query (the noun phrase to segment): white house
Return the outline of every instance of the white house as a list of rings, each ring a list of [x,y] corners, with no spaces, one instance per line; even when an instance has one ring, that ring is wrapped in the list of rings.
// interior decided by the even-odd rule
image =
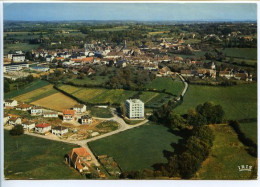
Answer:
[[[5,100],[4,102],[4,106],[7,107],[14,107],[18,105],[18,102],[15,100]]]
[[[92,124],[92,117],[88,115],[83,115],[85,116],[81,116],[80,122],[82,125],[91,124]]]
[[[39,124],[35,126],[35,131],[39,133],[45,133],[50,131],[51,129],[51,125],[46,123],[41,123],[43,124]]]
[[[63,110],[63,121],[70,121],[74,119],[75,114],[75,110]]]
[[[57,118],[58,117],[58,113],[57,112],[49,111],[45,111],[47,112],[43,112],[43,117],[48,118]]]
[[[125,101],[127,102],[125,103],[127,116],[130,119],[135,119],[144,118],[144,104],[141,100],[137,99],[130,99]]]
[[[75,109],[76,113],[82,113],[86,112],[86,105],[80,104],[78,104],[74,106],[73,109],[74,111]]]
[[[43,111],[42,107],[38,106],[35,106],[31,108],[31,115],[33,116],[37,116],[42,115]]]
[[[52,134],[56,135],[61,136],[64,134],[68,133],[68,128],[60,126],[58,126],[53,128],[52,129]]]
[[[12,57],[13,62],[24,62],[25,60],[25,55],[23,54],[13,54]]]
[[[22,122],[22,125],[24,129],[28,131],[34,128],[35,128],[35,123],[30,121],[24,121],[26,122]]]
[[[10,116],[6,114],[4,114],[4,124],[6,124],[11,117],[12,116]]]
[[[8,124],[12,125],[16,125],[21,124],[21,119],[22,118],[12,117],[8,120]]]

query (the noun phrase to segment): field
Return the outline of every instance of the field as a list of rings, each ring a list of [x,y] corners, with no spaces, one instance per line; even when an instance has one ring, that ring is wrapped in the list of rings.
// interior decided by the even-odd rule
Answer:
[[[112,115],[109,108],[103,108],[91,107],[90,109],[92,117],[93,116],[103,118],[110,118],[114,116]]]
[[[128,99],[138,93],[137,91],[133,91],[120,89],[112,89],[92,88],[88,88],[78,87],[67,85],[60,85],[59,88],[60,89],[70,94],[84,102],[85,102],[93,104],[106,103],[117,104],[124,103],[126,99]],[[141,100],[149,107],[150,106],[156,107],[160,106],[171,98],[172,98],[172,96],[167,94],[162,93],[148,92],[141,92],[140,96],[139,94]]]
[[[58,111],[63,111],[61,110],[72,108],[77,102],[69,97],[59,92],[54,94],[53,94],[43,98],[35,101],[30,104],[37,105],[42,106],[42,107]]]
[[[104,83],[108,80],[108,76],[99,76],[97,75],[91,78],[89,77],[84,77],[84,79],[76,79],[78,78],[70,79],[69,79],[65,81],[70,81],[74,83],[74,84],[81,85],[87,84],[88,85],[92,86],[96,86],[100,85]]]
[[[168,77],[158,77],[151,82],[151,83],[146,86],[146,88],[154,89],[162,91],[165,90],[167,92],[171,93],[175,95],[180,95],[184,87],[183,83],[182,82],[179,78],[176,78],[174,81],[172,78]]]
[[[167,130],[169,129],[161,125],[149,123],[149,125],[145,125],[108,137],[89,143],[90,146],[93,152],[94,151],[96,155],[101,155],[105,154],[113,157],[120,166],[123,171],[139,170],[147,168],[152,169],[152,165],[158,163],[166,163],[167,161],[163,154],[163,150],[171,151],[175,150],[169,145],[174,142],[177,143],[180,138]]]
[[[215,137],[214,144],[211,151],[210,155],[203,163],[202,167],[199,169],[197,179],[218,180],[226,179],[230,180],[234,179],[250,179],[253,172],[249,172],[245,171],[240,173],[237,166],[244,165],[249,165],[254,166],[256,159],[248,154],[245,149],[245,146],[238,140],[237,135],[230,126],[226,125],[215,125],[210,127],[214,130]]]
[[[5,44],[4,47],[4,54],[9,54],[7,53],[11,50],[21,50],[25,51],[25,52],[33,50],[31,49],[36,49],[40,46],[37,44],[22,43],[19,43],[15,44]]]
[[[225,48],[223,51],[226,56],[231,57],[235,57],[245,59],[255,59],[256,61],[257,57],[257,49],[255,48]]]
[[[49,83],[49,82],[38,79],[39,80],[36,80],[24,87],[20,88],[19,89],[19,90],[12,91],[5,94],[4,93],[4,98],[7,99],[13,98],[18,96],[35,90],[39,88],[43,87],[50,84]]]
[[[247,137],[251,139],[256,143],[257,143],[257,121],[253,122],[244,122],[246,123],[239,122],[240,127],[242,131],[243,132],[244,132]]]
[[[257,84],[244,84],[230,87],[216,87],[210,86],[190,85],[184,99],[183,103],[175,109],[176,112],[182,114],[186,113],[190,108],[195,108],[199,104],[201,104],[207,101],[211,101],[222,106],[225,112],[226,119],[237,119],[235,120],[250,118],[257,118]]]
[[[57,90],[53,88],[53,85],[49,85],[42,87],[35,90],[18,96],[13,98],[14,99],[18,101],[23,102],[30,103],[48,96],[58,92]]]
[[[5,144],[4,149],[4,174],[6,179],[70,179],[84,179],[84,176],[80,175],[77,171],[72,168],[69,168],[64,162],[64,155],[68,153],[71,149],[77,147],[77,145],[68,144],[44,139],[30,136],[26,135],[22,135],[17,137],[13,137],[9,135],[9,132],[5,130],[4,133],[4,140]]]

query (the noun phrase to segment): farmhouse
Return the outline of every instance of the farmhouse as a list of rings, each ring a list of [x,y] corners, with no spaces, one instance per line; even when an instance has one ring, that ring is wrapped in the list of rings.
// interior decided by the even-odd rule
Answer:
[[[63,121],[69,121],[73,120],[73,119],[75,115],[75,110],[63,110]]]
[[[60,126],[58,126],[53,128],[52,129],[52,134],[56,135],[61,136],[64,134],[68,133],[68,128]]]
[[[88,172],[89,170],[89,164],[87,162],[92,160],[91,155],[87,152],[86,148],[80,147],[82,148],[75,148],[70,152],[68,154],[67,162],[77,170],[81,173],[82,172]]]
[[[125,101],[127,102],[125,103],[127,116],[129,119],[144,118],[144,104],[141,100],[137,99],[130,99]]]
[[[81,116],[80,122],[82,125],[91,124],[92,122],[92,117],[88,115],[83,115],[85,116]]]
[[[16,125],[21,124],[21,118],[13,117],[11,117],[8,122],[9,125]]]
[[[74,111],[75,109],[76,113],[82,113],[86,112],[86,105],[80,104],[78,104],[74,106],[73,109]]]
[[[18,105],[18,102],[15,100],[5,100],[4,102],[4,106],[7,107],[14,107]]]
[[[43,117],[48,118],[57,118],[58,117],[58,113],[53,111],[47,111],[43,112]]]
[[[35,131],[39,133],[45,133],[50,131],[51,129],[51,125],[46,123],[42,123],[35,126]]]
[[[34,128],[35,128],[35,122],[30,121],[26,120],[27,121],[22,122],[22,125],[24,129],[28,131]]]
[[[42,107],[38,106],[35,106],[31,108],[31,115],[33,116],[37,116],[42,115],[43,111]]]

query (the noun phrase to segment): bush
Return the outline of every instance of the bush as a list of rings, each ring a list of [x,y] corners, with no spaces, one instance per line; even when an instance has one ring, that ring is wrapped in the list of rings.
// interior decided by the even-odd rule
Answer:
[[[13,136],[18,136],[24,134],[24,130],[22,125],[17,125],[13,127],[11,131],[10,129],[10,134]]]

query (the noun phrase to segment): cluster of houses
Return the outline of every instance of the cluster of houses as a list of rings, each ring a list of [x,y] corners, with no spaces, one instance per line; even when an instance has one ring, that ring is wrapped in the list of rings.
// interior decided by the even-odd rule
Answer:
[[[52,127],[49,123],[44,123],[36,124],[38,120],[29,120],[25,118],[21,118],[20,116],[11,114],[5,114],[4,117],[4,124],[7,124],[15,126],[16,125],[22,125],[25,130],[29,131],[33,130],[38,133],[45,134],[50,132],[55,135],[60,136],[64,135],[64,134],[68,133],[68,129],[67,127],[59,126]],[[39,106],[34,106],[27,104],[23,103],[19,103],[15,100],[9,99],[11,100],[5,100],[4,103],[4,108],[9,109],[13,109],[30,112],[31,116],[41,116],[44,118],[57,118],[59,117],[59,113],[54,111],[46,110]],[[63,110],[62,114],[62,118],[63,122],[67,122],[76,121],[83,125],[88,125],[92,124],[92,117],[89,115],[84,114],[86,111],[86,105],[78,104],[71,109],[69,109]],[[77,118],[76,116],[77,113]]]

